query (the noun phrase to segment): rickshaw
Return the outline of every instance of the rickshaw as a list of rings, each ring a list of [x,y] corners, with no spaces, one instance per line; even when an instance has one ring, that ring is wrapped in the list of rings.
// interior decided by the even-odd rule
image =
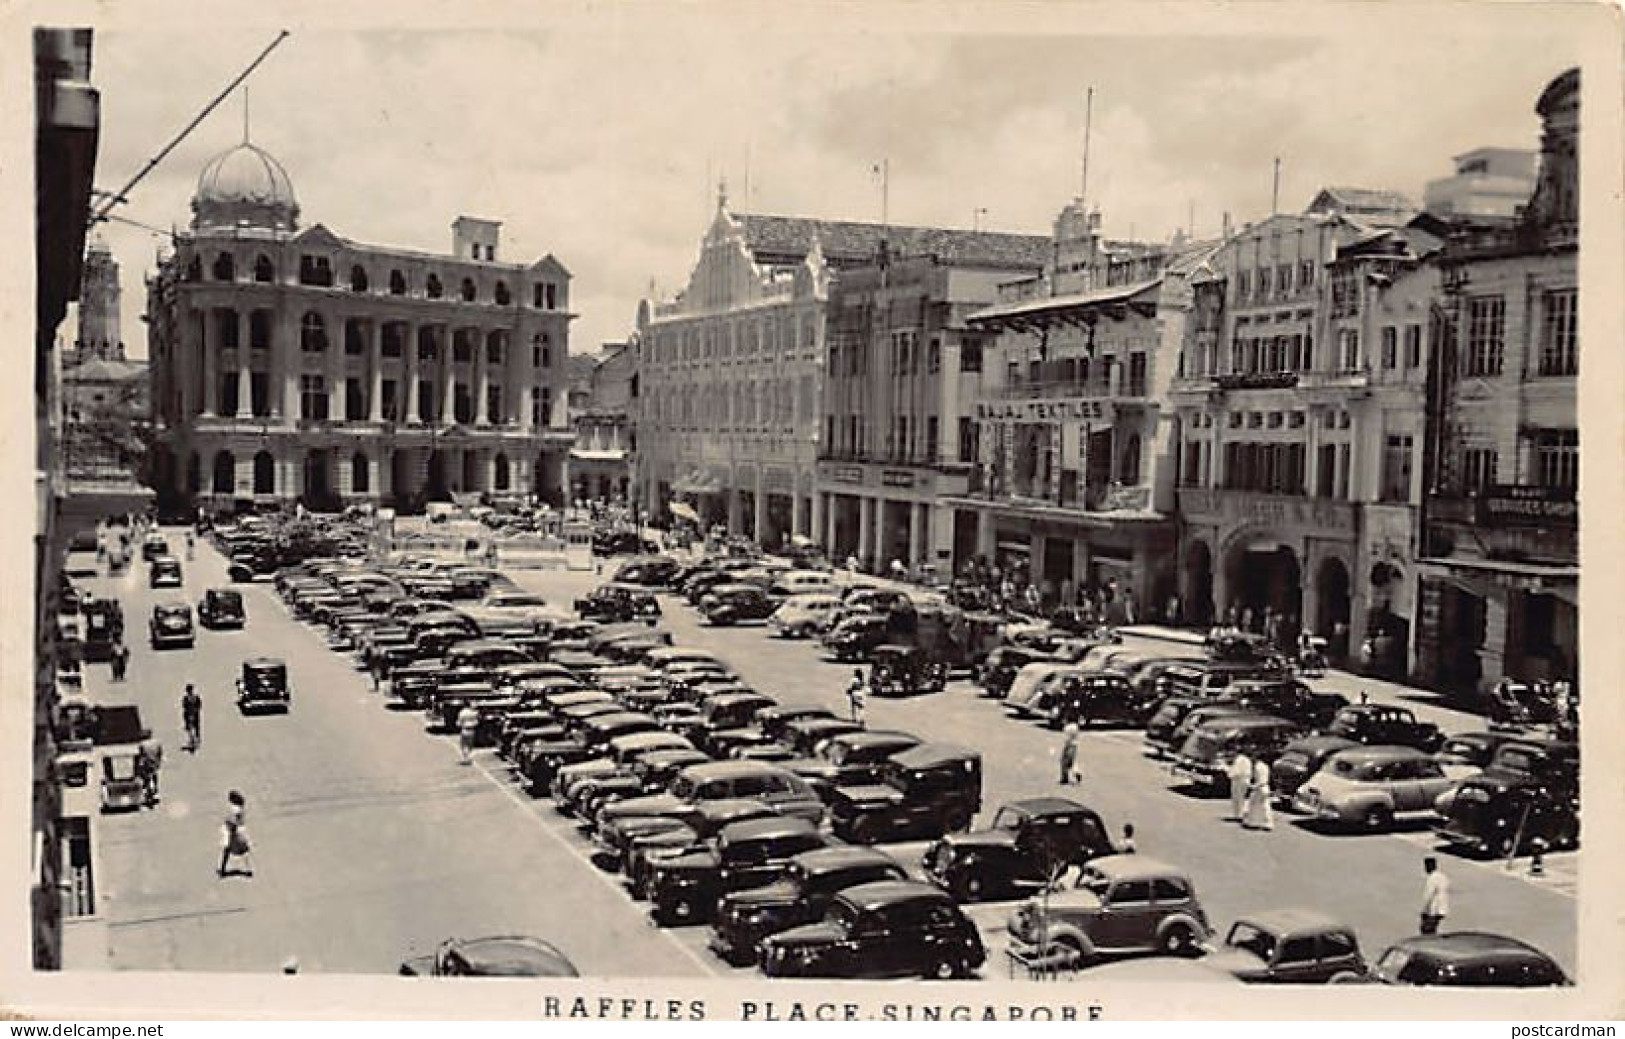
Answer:
[[[257,709],[265,708],[287,712],[291,705],[291,692],[289,688],[286,663],[279,658],[258,657],[244,660],[241,666],[241,674],[236,683],[237,705],[244,713]]]
[[[139,809],[146,803],[146,786],[139,765],[139,754],[136,749],[120,749],[107,751],[102,757],[101,808],[103,812]]]
[[[876,647],[871,653],[871,691],[878,696],[909,695],[941,691],[945,687],[947,667],[942,663],[932,660],[924,650],[918,647],[889,644]]]

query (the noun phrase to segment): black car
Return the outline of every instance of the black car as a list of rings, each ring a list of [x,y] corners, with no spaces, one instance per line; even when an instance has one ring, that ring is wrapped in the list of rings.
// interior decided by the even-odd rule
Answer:
[[[676,560],[667,557],[656,556],[636,558],[621,565],[612,577],[617,582],[639,585],[647,587],[663,587],[669,585],[679,573],[681,566]]]
[[[846,889],[834,898],[821,921],[792,928],[761,940],[758,955],[763,972],[770,977],[890,977],[918,975],[942,979],[968,976],[983,964],[986,954],[977,928],[943,891],[931,885],[909,881],[881,881]]]
[[[756,820],[778,820],[783,815],[758,799],[742,798],[705,802],[687,821],[669,817],[647,817],[624,820],[621,835],[624,839],[625,852],[623,863],[628,889],[634,898],[642,899],[648,897],[648,885],[657,864],[692,853],[710,850],[718,834],[731,825]]]
[[[601,530],[592,534],[591,551],[597,555],[642,554],[656,554],[659,550],[659,545],[631,530],[617,530],[609,531]]]
[[[654,868],[647,882],[652,914],[656,921],[665,924],[702,922],[709,918],[719,897],[727,893],[778,881],[794,855],[827,846],[828,841],[811,821],[789,817],[734,823],[723,828],[716,838],[714,849],[697,851],[661,861]]]
[[[199,624],[212,629],[225,628],[243,628],[247,621],[241,592],[233,589],[208,589],[196,608]]]
[[[871,650],[869,657],[871,665],[870,684],[871,692],[877,696],[910,696],[919,693],[941,692],[945,687],[948,673],[947,664],[931,659],[924,650],[916,646],[882,644]]]
[[[1447,844],[1469,847],[1487,856],[1503,857],[1532,850],[1537,842],[1546,849],[1570,849],[1578,846],[1580,829],[1578,744],[1565,741],[1514,741],[1501,744],[1487,769],[1464,780],[1436,803],[1442,817],[1434,831]]]
[[[778,602],[759,585],[743,583],[719,584],[702,597],[699,604],[699,611],[707,622],[716,626],[724,626],[748,621],[765,620],[778,608]]]
[[[1318,734],[1298,738],[1286,744],[1270,766],[1272,799],[1282,806],[1291,806],[1297,792],[1321,767],[1335,753],[1359,745],[1353,741],[1343,737]]]
[[[892,756],[882,768],[877,783],[835,787],[827,793],[833,833],[857,845],[911,838],[937,838],[948,832],[964,829],[981,808],[981,756],[975,750],[944,744],[922,744]]]
[[[790,724],[798,720],[814,718],[834,718],[835,714],[826,708],[803,704],[788,704],[763,709],[756,715],[755,724],[770,740],[784,740]]]
[[[748,727],[758,712],[777,703],[774,699],[763,694],[747,691],[724,693],[709,697],[700,705],[702,713],[690,736],[699,747],[712,753],[718,753],[712,739],[722,732]]]
[[[1435,724],[1418,720],[1410,709],[1376,704],[1359,704],[1345,707],[1338,711],[1326,730],[1329,734],[1343,737],[1366,745],[1396,745],[1412,747],[1430,753],[1434,752],[1443,744],[1444,736]]]
[[[1561,967],[1543,952],[1523,942],[1496,934],[1469,931],[1411,937],[1388,948],[1376,960],[1371,972],[1373,980],[1392,985],[1494,987],[1556,987],[1570,984]]]
[[[1115,852],[1102,820],[1095,811],[1066,798],[1040,797],[1017,801],[999,808],[989,829],[945,836],[928,849],[922,861],[931,879],[962,902],[978,900],[994,893],[1013,893],[1020,888],[1047,885],[1070,865],[1078,865],[1096,856]]]
[[[184,603],[161,603],[154,606],[149,623],[150,644],[155,649],[177,646],[191,648],[195,643],[192,608]]]
[[[263,709],[289,711],[291,703],[291,694],[285,662],[278,658],[258,657],[243,661],[240,674],[236,684],[236,699],[238,707],[243,713]]]
[[[1009,645],[999,647],[990,652],[978,673],[978,683],[985,695],[1002,700],[1008,693],[1017,672],[1028,663],[1058,661],[1055,654],[1045,650],[1029,647]]]
[[[874,781],[879,775],[884,763],[897,753],[920,744],[919,738],[907,733],[895,731],[862,730],[839,735],[829,739],[818,756],[785,761],[784,766],[803,777],[824,797],[834,787],[842,785],[850,786]]]
[[[1319,693],[1296,679],[1280,678],[1276,679],[1246,679],[1232,682],[1220,699],[1258,712],[1293,721],[1306,728],[1317,729],[1328,726],[1342,709],[1349,706],[1348,698],[1336,693]]]
[[[532,745],[523,770],[524,780],[532,796],[542,796],[551,789],[553,775],[559,768],[600,755],[614,737],[655,730],[658,726],[652,717],[644,713],[619,711],[601,711],[583,719],[575,728],[570,739]]]
[[[574,603],[575,610],[585,619],[608,624],[640,620],[652,625],[661,615],[659,604],[653,595],[641,587],[616,581],[599,587]]]
[[[707,946],[726,961],[737,965],[755,963],[758,944],[769,935],[822,919],[830,903],[841,891],[863,884],[908,879],[900,864],[885,854],[869,848],[831,847],[801,853],[790,860],[781,879],[770,884],[728,894],[720,900],[713,915]]]
[[[884,615],[876,613],[861,613],[841,620],[822,637],[822,646],[838,661],[854,661],[866,659],[872,650],[888,642],[891,635],[889,619]]]
[[[1054,728],[1073,722],[1085,728],[1100,723],[1114,725],[1143,725],[1152,706],[1123,674],[1108,671],[1067,676],[1045,710],[1039,711]]]
[[[468,940],[449,940],[441,944],[433,955],[409,959],[400,964],[399,973],[404,976],[444,977],[480,976],[575,977],[580,973],[566,956],[550,943],[526,936],[497,936]]]

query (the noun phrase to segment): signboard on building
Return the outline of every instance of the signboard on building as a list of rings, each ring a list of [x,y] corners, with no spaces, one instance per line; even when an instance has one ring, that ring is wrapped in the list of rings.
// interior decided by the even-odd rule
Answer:
[[[860,467],[848,466],[846,467],[837,467],[830,470],[830,480],[837,482],[859,484],[864,483],[864,470]]]
[[[905,488],[913,487],[915,483],[915,474],[906,470],[884,470],[881,475],[881,482],[883,486]]]
[[[1534,486],[1494,485],[1487,488],[1479,499],[1480,521],[1485,526],[1564,525],[1572,526],[1577,522],[1578,508],[1573,488],[1551,488]]]
[[[1047,422],[1075,421],[1108,424],[1114,422],[1114,409],[1110,400],[1070,398],[1066,399],[994,400],[977,401],[976,413],[978,421]]]
[[[1336,536],[1353,536],[1356,526],[1354,506],[1342,501],[1213,489],[1182,489],[1178,494],[1180,512],[1193,520],[1215,522],[1229,528],[1246,525],[1273,528],[1277,530]]]

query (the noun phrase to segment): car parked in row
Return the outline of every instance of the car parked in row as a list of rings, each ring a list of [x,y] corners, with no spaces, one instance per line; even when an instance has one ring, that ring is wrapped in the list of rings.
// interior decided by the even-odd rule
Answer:
[[[982,770],[980,753],[967,748],[928,742],[893,755],[883,767],[877,782],[852,786],[836,786],[828,792],[832,830],[839,838],[858,844],[914,838],[934,839],[967,827],[981,807]]]
[[[780,879],[770,884],[724,895],[714,910],[707,946],[730,964],[754,964],[760,942],[773,934],[822,919],[834,898],[844,890],[866,883],[907,880],[904,870],[893,858],[873,849],[852,847],[827,847],[801,853],[791,857]]]
[[[964,977],[979,968],[987,956],[978,930],[946,893],[932,885],[910,881],[880,881],[846,889],[834,898],[820,921],[791,928],[764,938],[758,947],[761,970],[769,977],[881,978],[917,975],[941,979]]]
[[[1331,756],[1315,776],[1300,788],[1294,799],[1296,809],[1317,821],[1340,827],[1357,827],[1378,832],[1390,829],[1398,817],[1432,812],[1435,799],[1454,784],[1433,757],[1410,746],[1371,746],[1342,750]]]
[[[928,876],[962,903],[1053,883],[1069,867],[1113,852],[1113,845],[1097,812],[1072,800],[1052,796],[1017,800],[998,809],[988,829],[946,835],[927,849],[922,861]]]
[[[794,855],[828,846],[828,840],[811,821],[803,818],[784,817],[729,824],[718,834],[713,848],[698,850],[659,862],[646,883],[653,918],[663,924],[707,922],[719,898],[728,893],[772,883],[780,878]]]
[[[1077,887],[1028,900],[1011,915],[1007,926],[1016,952],[1032,956],[1065,955],[1075,966],[1091,962],[1102,956],[1136,952],[1157,952],[1165,955],[1192,956],[1211,938],[1211,929],[1187,872],[1138,853],[1097,858],[1087,865]]]

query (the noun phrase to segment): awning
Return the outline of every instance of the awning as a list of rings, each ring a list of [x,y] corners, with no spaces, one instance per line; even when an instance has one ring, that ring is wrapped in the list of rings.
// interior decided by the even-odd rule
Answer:
[[[1506,588],[1530,593],[1551,595],[1577,606],[1579,566],[1570,564],[1544,564],[1453,556],[1442,558],[1429,558],[1418,561],[1423,569],[1460,582],[1476,594],[1481,594],[1488,587]]]
[[[587,461],[595,461],[618,462],[625,461],[626,453],[622,450],[607,450],[576,448],[570,452],[572,458]]]
[[[1118,313],[1137,296],[1160,285],[1162,278],[1157,278],[1135,283],[1058,296],[1051,296],[992,306],[968,315],[965,321],[972,326],[984,330],[997,330],[1005,328],[1021,331],[1058,324],[1078,325],[1087,323],[1097,316],[1091,312],[1104,310],[1113,316],[1126,316],[1126,311]]]
[[[675,517],[695,523],[701,522],[700,516],[694,509],[684,502],[676,501],[669,503],[669,510]]]

